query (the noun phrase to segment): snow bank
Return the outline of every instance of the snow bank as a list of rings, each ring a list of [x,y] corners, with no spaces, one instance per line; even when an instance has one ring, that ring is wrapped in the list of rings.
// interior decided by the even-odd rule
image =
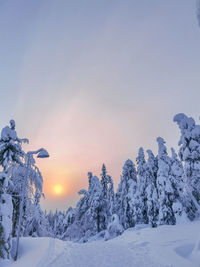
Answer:
[[[20,254],[17,262],[9,261],[0,261],[0,267],[7,267],[74,267],[127,267],[200,267],[200,238],[199,233],[200,225],[200,221],[195,222],[182,224],[173,226],[171,225],[165,225],[154,228],[149,227],[146,225],[138,225],[125,231],[122,235],[108,241],[100,240],[82,244],[78,243],[66,242],[50,238],[22,238],[20,244]]]

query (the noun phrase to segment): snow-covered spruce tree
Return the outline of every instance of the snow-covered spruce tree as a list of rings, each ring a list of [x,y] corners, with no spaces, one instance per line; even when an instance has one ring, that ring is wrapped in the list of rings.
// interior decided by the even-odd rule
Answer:
[[[180,158],[184,163],[184,179],[185,185],[184,194],[186,210],[188,216],[190,220],[192,220],[199,215],[200,211],[199,209],[200,201],[200,125],[196,125],[194,119],[186,116],[186,115],[181,113],[174,116],[174,120],[178,125],[180,129],[181,133],[179,144],[180,148],[179,153]]]
[[[137,187],[137,183],[136,172],[135,166],[131,160],[127,160],[124,165],[123,168],[120,184],[119,183],[116,196],[117,206],[117,213],[119,217],[120,222],[123,226],[125,230],[126,229],[130,227],[134,227],[136,222],[135,205],[135,199]]]
[[[158,196],[159,204],[159,218],[158,222],[160,225],[167,224],[175,224],[176,222],[172,207],[173,201],[173,194],[174,194],[171,182],[169,178],[170,174],[170,160],[167,154],[167,150],[166,148],[164,139],[160,137],[157,138],[158,146],[158,162],[157,183]]]
[[[13,212],[12,199],[10,195],[6,193],[6,189],[8,186],[10,182],[6,173],[4,172],[0,172],[0,258],[8,259],[10,258],[11,248],[12,227],[12,214]]]
[[[86,242],[89,237],[101,231],[102,204],[101,200],[102,192],[102,185],[97,176],[92,176],[92,173],[88,173],[89,186],[88,190],[80,190],[78,194],[84,195],[79,201],[76,206],[74,220],[72,224],[67,228],[65,235],[65,239],[68,239],[78,241]]]
[[[104,210],[102,206],[103,205],[102,200],[102,188],[101,183],[98,178],[99,177],[93,176],[91,180],[91,187],[89,191],[89,209],[87,214],[88,220],[88,222],[90,226],[88,229],[91,233],[91,235],[95,234],[101,231],[102,229],[102,224],[101,226],[102,218],[102,213]],[[104,217],[104,212],[103,215]]]
[[[42,211],[40,205],[41,192],[37,192],[34,197],[34,201],[30,201],[30,197],[29,199],[27,199],[24,211],[24,219],[22,224],[23,226],[23,236],[30,236],[39,237],[52,236],[51,226],[50,225],[45,212]]]
[[[147,185],[146,189],[147,203],[147,207],[148,213],[147,211],[148,217],[149,222],[153,228],[157,226],[159,210],[158,199],[157,189],[156,185],[157,173],[157,158],[155,158],[151,150],[147,150],[148,158],[148,160],[146,166],[146,173]]]
[[[13,175],[13,166],[15,165],[19,166],[23,165],[24,160],[25,156],[25,152],[22,149],[22,144],[23,142],[28,143],[28,139],[22,139],[18,138],[15,128],[15,122],[14,120],[10,120],[10,127],[8,126],[4,127],[1,132],[0,147],[0,164],[3,168],[4,172],[7,173],[7,174],[10,179]],[[13,213],[13,217],[14,219],[17,212],[15,203],[18,202],[18,205],[20,200],[19,192],[17,192],[15,197],[12,198],[13,202],[13,208],[14,215]],[[18,186],[18,183],[13,182],[13,186],[9,186],[7,193],[12,194],[14,189],[14,188]],[[15,224],[15,219],[14,220],[14,226]]]
[[[28,179],[26,182],[25,191],[23,191],[23,184],[26,177],[26,173],[27,169],[26,165],[22,163],[21,165],[15,164],[11,165],[10,169],[12,170],[11,180],[14,185],[10,190],[12,194],[13,198],[13,205],[14,209],[13,214],[13,236],[16,236],[16,232],[18,228],[19,211],[20,199],[22,194],[25,194],[25,198],[23,210],[23,218],[21,226],[21,234],[27,236],[29,232],[32,235],[36,235],[40,234],[44,235],[44,226],[41,225],[42,222],[45,222],[44,215],[41,209],[39,204],[41,196],[43,196],[42,189],[43,191],[43,179],[41,174],[35,163],[34,159],[32,158],[30,167],[29,172]],[[40,225],[42,229],[39,229]],[[32,230],[31,228],[32,225]]]
[[[172,208],[176,219],[176,223],[186,220],[187,216],[185,212],[185,207],[182,205],[185,203],[184,198],[183,192],[184,188],[183,173],[183,167],[181,161],[179,160],[177,155],[174,149],[172,148],[171,147],[172,155],[170,159],[171,161],[170,167],[171,165],[170,172],[170,178],[173,190],[173,203]]]
[[[171,175],[170,177],[174,191],[176,199],[177,198],[181,197],[181,196],[183,193],[184,184],[183,175],[183,167],[182,163],[178,158],[178,156],[175,151],[174,148],[171,148],[171,159],[170,157],[171,163]]]
[[[138,157],[136,158],[137,166],[137,185],[138,183],[137,192],[137,201],[136,205],[137,217],[137,223],[142,223],[146,224],[148,223],[147,208],[147,197],[146,190],[147,184],[146,169],[146,165],[144,153],[142,146],[139,150]]]
[[[64,222],[66,226],[67,227],[73,223],[75,218],[75,210],[71,207],[70,206],[66,212],[66,215],[64,221]]]
[[[63,235],[65,231],[65,226],[64,221],[66,214],[64,212],[58,211],[56,209],[56,211],[54,215],[54,225],[53,227],[54,237],[61,239],[62,239]]]
[[[89,225],[86,218],[87,216],[86,214],[89,208],[89,190],[91,193],[92,183],[92,173],[88,173],[88,181],[89,183],[88,190],[83,189],[78,192],[78,194],[82,196],[78,202],[75,209],[74,214],[74,218],[73,223],[68,226],[64,234],[63,235],[66,240],[68,239],[71,240],[77,241],[84,237],[85,233],[87,230],[87,228]]]
[[[49,235],[49,236],[53,236],[54,238],[55,234],[53,231],[54,225],[54,215],[52,211],[50,211],[50,212],[46,214],[46,218],[48,222],[49,228],[50,229],[48,229],[50,234]]]
[[[68,236],[67,229],[74,223],[75,219],[75,209],[74,209],[71,207],[70,206],[66,212],[65,217],[63,221],[64,229],[63,235],[61,237],[62,240],[67,240]]]
[[[47,236],[51,236],[52,232],[50,230],[50,226],[48,221],[44,213],[41,209],[40,205],[38,203],[37,205],[30,202],[29,202],[26,208],[27,208],[27,215],[26,220],[24,223],[24,227],[23,236],[43,237]]]
[[[89,207],[88,203],[89,197],[88,191],[83,189],[78,192],[79,195],[82,195],[82,197],[78,202],[76,206],[75,220],[72,226],[68,228],[68,232],[70,232],[70,238],[73,240],[80,240],[84,235],[87,228],[87,221],[86,216],[87,218],[86,212],[88,211]]]
[[[5,172],[7,172],[9,165],[14,162],[20,164],[22,163],[22,159],[24,158],[25,154],[23,150],[22,149],[22,144],[23,142],[28,143],[28,139],[19,139],[15,130],[15,122],[14,120],[10,120],[10,127],[8,126],[4,127],[1,132],[0,147],[0,164],[3,168]]]
[[[107,227],[109,220],[110,216],[111,217],[109,204],[108,187],[108,182],[109,176],[107,175],[107,171],[104,163],[102,166],[101,180],[102,190],[100,198],[100,202],[101,208],[100,215],[99,230],[105,230]]]
[[[117,208],[116,205],[116,200],[114,191],[114,187],[112,178],[109,174],[107,177],[108,181],[108,194],[109,210],[109,215],[113,215],[112,214],[116,213]]]

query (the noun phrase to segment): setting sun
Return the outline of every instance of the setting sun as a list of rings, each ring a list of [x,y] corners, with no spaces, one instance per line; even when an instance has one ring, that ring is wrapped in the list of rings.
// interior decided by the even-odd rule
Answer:
[[[54,193],[57,194],[61,194],[63,190],[62,186],[57,184],[57,185],[54,186]]]

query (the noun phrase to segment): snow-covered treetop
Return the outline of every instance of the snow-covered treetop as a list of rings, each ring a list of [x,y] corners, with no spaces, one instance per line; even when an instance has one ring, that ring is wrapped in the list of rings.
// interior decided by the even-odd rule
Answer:
[[[179,153],[181,159],[184,160],[200,160],[200,125],[196,125],[194,119],[190,117],[188,117],[184,114],[181,113],[174,116],[174,120],[178,125],[181,131],[181,137],[179,143],[178,143],[181,147]]]
[[[88,177],[90,180],[92,176],[92,172],[88,172]]]
[[[148,156],[147,165],[147,169],[151,172],[155,173],[157,169],[156,159],[152,151],[150,150],[145,151],[147,152]]]
[[[182,113],[178,113],[180,114],[176,114],[174,117],[173,121],[177,123],[180,129],[184,131],[185,129],[192,130],[190,129],[194,128],[195,124],[195,122],[193,118],[189,117],[188,117],[184,114]]]
[[[87,195],[88,191],[84,189],[82,189],[78,191],[78,194],[81,195]]]
[[[14,120],[10,120],[10,127],[8,126],[6,126],[2,129],[1,134],[1,140],[6,141],[12,140],[15,141],[28,143],[28,139],[21,139],[17,137],[17,134],[15,130],[15,122]]]
[[[13,162],[20,164],[22,163],[22,158],[26,157],[25,156],[25,154],[23,150],[21,145],[23,141],[24,142],[28,143],[28,139],[21,139],[17,137],[17,134],[15,130],[15,122],[14,120],[10,120],[10,127],[8,126],[4,127],[1,132],[0,147],[0,165],[2,165],[5,171],[6,170],[7,170],[10,163]]]
[[[97,176],[93,176],[92,175],[91,180],[90,192],[95,192],[93,191],[100,192],[101,190],[101,184]]]
[[[134,163],[129,159],[127,161],[126,159],[125,165],[124,163],[122,174],[123,178],[127,179],[127,180],[131,179],[135,181],[136,181],[136,171]]]
[[[189,117],[188,117],[184,114],[182,113],[180,113],[175,115],[173,121],[177,123],[181,131],[182,136],[181,137],[179,142],[179,146],[180,145],[184,143],[183,136],[184,134],[184,137],[189,138],[190,138],[191,135],[190,134],[193,128],[194,130],[195,126],[195,122],[193,118]]]
[[[142,172],[146,162],[145,161],[144,151],[142,147],[140,147],[138,154],[138,158],[137,156],[136,161],[138,165],[138,172],[140,175],[140,172]]]
[[[157,138],[158,146],[158,157],[161,158],[162,158],[162,157],[167,155],[167,150],[165,144],[166,143],[163,138],[159,137]]]
[[[102,172],[101,176],[102,178],[106,178],[106,173],[107,173],[105,164],[103,162],[102,168]]]
[[[88,172],[88,180],[89,186],[88,191],[90,191],[91,183],[91,179],[93,175],[92,176],[92,172]]]
[[[152,151],[150,150],[148,150],[146,151],[148,155],[148,159],[147,163],[153,164],[155,159],[155,157]]]

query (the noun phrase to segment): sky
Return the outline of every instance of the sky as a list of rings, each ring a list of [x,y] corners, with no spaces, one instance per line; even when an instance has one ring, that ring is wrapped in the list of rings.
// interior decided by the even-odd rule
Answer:
[[[108,172],[113,178],[116,189],[119,182],[123,164],[128,159],[135,161],[139,148],[150,149],[157,154],[156,137],[164,137],[169,153],[172,146],[178,149],[177,145],[180,135],[178,127],[173,121],[173,116],[180,112],[193,117],[199,124],[200,108],[200,29],[197,21],[195,1],[181,0],[139,0],[75,0],[35,0],[25,1],[0,0],[0,115],[0,129],[9,124],[10,119],[16,120],[16,129],[19,137],[29,139],[29,145],[24,145],[24,151],[36,150],[42,146],[48,150],[50,158],[36,160],[43,175],[45,199],[41,203],[43,209],[54,209],[66,210],[70,205],[74,206],[79,198],[77,192],[83,188],[87,189],[88,183],[87,174],[89,170],[100,178],[102,164],[105,163]],[[54,189],[57,184],[57,195]]]

